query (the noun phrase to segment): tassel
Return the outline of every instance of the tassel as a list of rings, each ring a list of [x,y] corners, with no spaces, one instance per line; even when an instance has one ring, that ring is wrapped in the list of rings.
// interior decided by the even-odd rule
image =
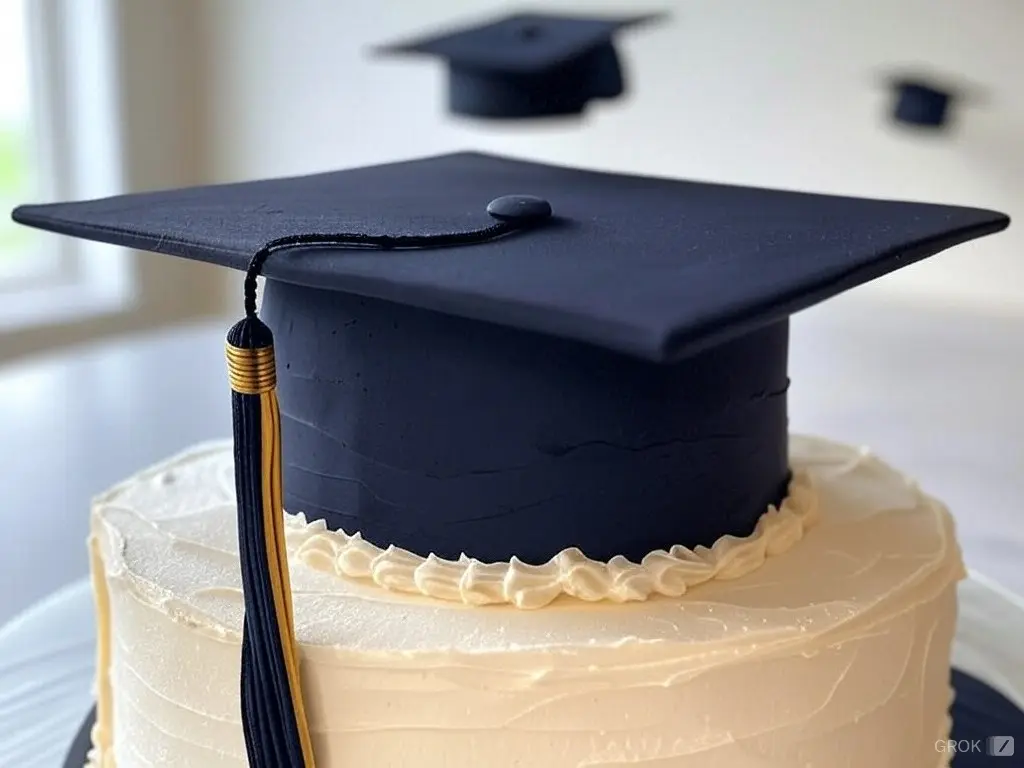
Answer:
[[[243,628],[241,686],[243,727],[249,764],[254,768],[314,768],[312,745],[301,692],[298,647],[295,639],[292,600],[284,533],[280,426],[272,332],[255,315],[254,285],[251,306],[247,296],[247,316],[228,332],[226,348],[233,407],[235,471],[239,543],[245,610]]]
[[[306,247],[373,247],[381,250],[481,244],[539,223],[538,217],[509,221],[494,213],[499,220],[489,226],[469,231],[436,235],[377,236],[354,233],[285,236],[269,242],[252,255],[244,280],[245,316],[227,334],[226,352],[232,395],[234,434],[234,455],[239,545],[244,603],[241,673],[242,722],[250,768],[315,768],[311,740],[300,685],[298,645],[294,635],[292,599],[284,533],[280,420],[277,396],[273,333],[256,315],[256,282],[268,257],[279,250]]]

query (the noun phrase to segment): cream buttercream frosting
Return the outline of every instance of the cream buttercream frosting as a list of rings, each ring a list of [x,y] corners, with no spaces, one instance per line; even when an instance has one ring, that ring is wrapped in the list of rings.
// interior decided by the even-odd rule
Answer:
[[[955,617],[955,583],[964,574],[950,515],[908,480],[869,453],[810,438],[793,438],[790,457],[796,477],[806,477],[818,519],[797,544],[737,578],[713,578],[675,598],[652,592],[646,600],[589,602],[564,596],[533,612],[502,603],[482,607],[381,587],[371,579],[346,577],[309,554],[307,542],[319,534],[299,519],[291,519],[288,545],[305,696],[319,768],[478,765],[496,768],[610,768],[627,764],[655,768],[933,768],[943,760],[933,745],[948,732],[949,660]],[[109,649],[98,675],[100,697],[108,696],[94,759],[106,766],[245,766],[237,691],[242,611],[230,449],[220,444],[202,446],[137,476],[96,500],[92,520],[96,575]]]
[[[766,558],[784,553],[802,538],[805,530],[817,521],[817,498],[807,473],[794,474],[785,500],[778,508],[770,507],[758,521],[754,531],[746,537],[723,536],[710,547],[698,546],[692,549],[679,545],[651,552],[638,564],[619,555],[607,562],[595,561],[576,548],[567,548],[542,565],[531,565],[514,558],[508,563],[485,563],[464,555],[456,562],[431,555],[424,557],[393,546],[383,549],[355,534],[328,530],[323,520],[307,523],[305,515],[288,516],[286,533],[297,557],[309,566],[348,578],[368,580],[386,589],[479,606],[506,603],[525,609],[541,608],[562,595],[586,601],[626,602],[644,600],[655,594],[678,598],[691,588],[714,579],[737,579],[758,568]]]

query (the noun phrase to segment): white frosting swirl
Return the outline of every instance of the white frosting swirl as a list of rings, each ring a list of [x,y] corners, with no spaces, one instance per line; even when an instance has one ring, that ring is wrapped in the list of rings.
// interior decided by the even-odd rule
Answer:
[[[423,557],[393,546],[383,549],[363,539],[360,535],[328,530],[323,520],[308,523],[304,515],[287,516],[286,533],[290,550],[309,567],[350,579],[370,581],[385,589],[471,605],[509,604],[522,609],[539,609],[562,595],[589,602],[606,601],[618,603],[647,600],[652,594],[678,598],[696,585],[715,579],[737,579],[759,568],[768,557],[784,553],[797,543],[818,518],[818,499],[807,472],[793,475],[787,496],[779,508],[770,507],[759,520],[749,537],[723,536],[710,547],[698,546],[692,549],[679,545],[647,554],[639,564],[619,555],[606,562],[592,560],[577,548],[567,548],[542,565],[530,565],[513,557],[510,562],[485,563],[463,555],[456,561],[430,555]]]

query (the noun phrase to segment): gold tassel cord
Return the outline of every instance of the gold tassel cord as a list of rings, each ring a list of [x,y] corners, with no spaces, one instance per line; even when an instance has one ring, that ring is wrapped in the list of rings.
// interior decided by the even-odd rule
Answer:
[[[281,457],[280,415],[276,389],[275,356],[269,329],[251,316],[232,329],[226,349],[229,378],[235,401],[236,483],[239,493],[239,532],[245,581],[247,630],[243,642],[263,648],[250,648],[243,663],[243,684],[254,698],[256,709],[242,702],[250,761],[255,767],[315,768],[313,750],[301,689],[299,652],[294,633],[294,617],[284,529],[283,491]],[[258,522],[258,531],[250,525]]]
[[[273,431],[275,438],[272,442],[264,440],[263,484],[264,488],[264,526],[268,554],[277,562],[269,564],[275,603],[278,608],[278,625],[291,692],[292,704],[299,727],[299,735],[306,768],[314,768],[313,752],[301,689],[298,646],[294,634],[294,617],[284,524],[279,406],[276,391],[272,390],[261,396],[261,408],[263,435]]]

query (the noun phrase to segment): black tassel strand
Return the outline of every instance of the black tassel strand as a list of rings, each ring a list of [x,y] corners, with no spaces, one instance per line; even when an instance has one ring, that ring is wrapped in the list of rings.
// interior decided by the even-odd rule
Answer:
[[[298,651],[295,639],[284,532],[280,444],[280,422],[276,394],[276,378],[272,332],[255,315],[254,301],[251,313],[228,332],[226,351],[232,391],[234,434],[234,451],[239,543],[245,611],[242,645],[242,718],[249,764],[254,768],[314,768],[311,741],[301,693]]]

